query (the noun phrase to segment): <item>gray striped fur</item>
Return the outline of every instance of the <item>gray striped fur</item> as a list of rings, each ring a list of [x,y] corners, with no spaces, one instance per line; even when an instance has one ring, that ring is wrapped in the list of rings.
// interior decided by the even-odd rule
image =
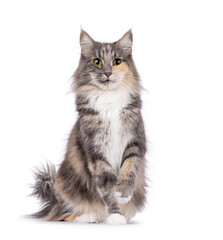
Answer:
[[[141,112],[140,81],[132,56],[132,43],[133,39],[131,29],[119,41],[112,43],[100,43],[93,40],[83,29],[80,36],[81,54],[79,65],[74,75],[74,89],[76,96],[76,107],[78,114],[78,119],[74,126],[69,138],[65,157],[56,174],[54,166],[47,166],[46,170],[36,171],[36,183],[34,187],[33,195],[38,197],[43,204],[43,208],[35,216],[51,220],[73,220],[85,214],[93,213],[97,216],[95,222],[103,222],[110,214],[118,213],[128,220],[144,207],[146,191],[145,167],[146,140]],[[102,62],[101,66],[96,66],[93,61],[98,57]],[[121,59],[121,64],[116,67],[113,63],[113,59]],[[107,72],[112,74],[109,77],[105,76]],[[125,203],[125,199],[130,200]]]

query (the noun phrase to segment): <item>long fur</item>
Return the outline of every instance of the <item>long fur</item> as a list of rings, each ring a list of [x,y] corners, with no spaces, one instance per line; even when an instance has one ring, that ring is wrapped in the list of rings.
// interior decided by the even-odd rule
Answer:
[[[65,158],[57,172],[51,163],[35,171],[35,182],[32,195],[37,197],[42,205],[42,209],[33,215],[48,220],[72,220],[91,222],[101,222],[105,220],[109,223],[125,223],[144,207],[146,198],[146,191],[145,168],[146,138],[141,114],[140,79],[132,57],[132,31],[127,32],[119,41],[112,43],[100,43],[93,40],[86,32],[82,31],[80,36],[81,54],[79,65],[74,75],[74,90],[76,94],[76,108],[78,112],[78,118],[69,136]],[[101,66],[94,64],[95,58],[101,58]],[[119,65],[113,62],[118,59]]]
[[[42,208],[37,212],[31,215],[35,217],[41,218],[45,217],[50,212],[57,202],[57,200],[54,187],[53,186],[55,182],[56,176],[56,170],[55,166],[51,163],[47,162],[45,167],[43,164],[40,168],[36,168],[34,171],[34,176],[35,182],[33,186],[32,185],[33,190],[31,194],[29,195],[36,197],[40,202],[42,206]]]

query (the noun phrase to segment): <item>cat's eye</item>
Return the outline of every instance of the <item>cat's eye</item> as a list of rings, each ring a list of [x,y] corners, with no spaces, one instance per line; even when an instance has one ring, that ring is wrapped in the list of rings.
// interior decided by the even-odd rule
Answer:
[[[102,61],[98,58],[95,58],[93,61],[94,64],[98,66],[101,66],[102,65]]]
[[[121,64],[122,60],[121,62],[121,59],[117,58],[113,60],[113,65],[116,66],[120,64]]]

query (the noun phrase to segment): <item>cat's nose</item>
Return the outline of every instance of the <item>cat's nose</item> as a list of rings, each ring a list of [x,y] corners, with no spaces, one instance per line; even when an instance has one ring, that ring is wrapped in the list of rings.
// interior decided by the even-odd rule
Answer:
[[[105,72],[104,74],[108,77],[113,73],[110,72]]]

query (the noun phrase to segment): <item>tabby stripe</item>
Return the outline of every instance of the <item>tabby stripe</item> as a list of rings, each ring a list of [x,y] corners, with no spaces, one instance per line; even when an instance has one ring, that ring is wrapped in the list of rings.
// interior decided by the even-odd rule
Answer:
[[[130,109],[130,110],[134,108],[140,108],[141,106],[141,99],[138,97],[132,97],[133,99],[133,101],[129,103],[125,109]]]
[[[80,115],[96,115],[99,113],[90,108],[78,108],[80,109],[76,109],[79,111]]]
[[[121,182],[126,185],[131,187],[134,186],[135,182],[136,175],[134,174],[136,173],[130,172],[132,173],[128,174],[129,175],[126,177],[129,177]]]
[[[138,141],[134,141],[130,142],[126,147],[126,151],[127,150],[132,147],[135,146],[140,147],[140,145]]]
[[[121,166],[122,167],[123,163],[124,165],[125,160],[129,159],[133,157],[135,157],[140,158],[139,154],[135,152],[131,152],[133,153],[130,153],[123,158]]]

